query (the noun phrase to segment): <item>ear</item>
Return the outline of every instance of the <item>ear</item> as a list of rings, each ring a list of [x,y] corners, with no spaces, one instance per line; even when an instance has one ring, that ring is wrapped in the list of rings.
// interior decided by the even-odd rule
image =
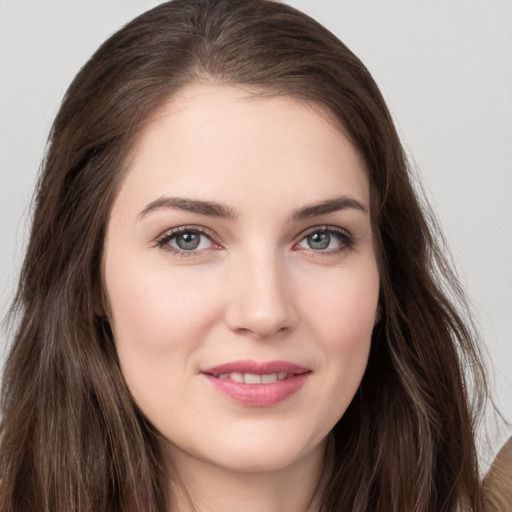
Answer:
[[[93,310],[95,315],[101,318],[106,318],[106,314],[102,303],[95,295],[93,299]]]
[[[95,315],[101,318],[108,318],[108,301],[101,278],[94,283],[93,290],[93,310]]]

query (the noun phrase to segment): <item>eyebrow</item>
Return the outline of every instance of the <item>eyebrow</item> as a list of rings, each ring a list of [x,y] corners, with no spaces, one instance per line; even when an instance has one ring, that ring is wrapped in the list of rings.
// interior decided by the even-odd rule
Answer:
[[[207,216],[233,220],[237,219],[238,213],[232,208],[217,202],[187,198],[163,196],[148,204],[138,215],[139,219],[156,210],[168,208],[183,210]],[[297,221],[328,214],[345,209],[355,209],[363,212],[367,212],[365,205],[356,199],[343,195],[334,198],[325,200],[318,203],[305,206],[293,212],[291,216],[292,220]]]
[[[161,197],[150,203],[139,213],[138,217],[141,218],[155,210],[167,208],[179,209],[212,217],[223,218],[234,220],[237,218],[237,213],[231,208],[225,205],[219,203],[208,201],[177,197]]]
[[[295,211],[292,215],[292,219],[296,221],[299,220],[303,220],[322,215],[333,213],[340,210],[349,209],[355,209],[366,213],[367,209],[363,203],[353,198],[343,195],[335,198],[322,201],[318,203],[306,206]]]

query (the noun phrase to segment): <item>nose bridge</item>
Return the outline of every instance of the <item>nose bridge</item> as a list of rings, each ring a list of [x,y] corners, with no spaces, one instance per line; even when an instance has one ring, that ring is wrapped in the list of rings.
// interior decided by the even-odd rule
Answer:
[[[257,337],[264,338],[281,331],[289,330],[293,326],[294,318],[292,299],[291,281],[283,260],[275,250],[260,247],[253,250],[248,250],[240,254],[233,266],[231,280],[231,296],[227,316],[229,326],[233,330],[253,333]]]

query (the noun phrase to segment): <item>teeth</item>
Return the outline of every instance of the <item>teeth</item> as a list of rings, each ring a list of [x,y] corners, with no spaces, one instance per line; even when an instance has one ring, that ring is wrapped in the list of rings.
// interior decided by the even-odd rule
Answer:
[[[285,372],[274,373],[261,375],[246,373],[246,374],[235,372],[231,373],[221,374],[217,376],[220,379],[226,379],[241,383],[252,384],[261,384],[272,383],[286,379],[290,375]]]
[[[248,384],[259,384],[262,382],[261,375],[250,374],[248,373],[246,374],[244,374],[244,382]]]

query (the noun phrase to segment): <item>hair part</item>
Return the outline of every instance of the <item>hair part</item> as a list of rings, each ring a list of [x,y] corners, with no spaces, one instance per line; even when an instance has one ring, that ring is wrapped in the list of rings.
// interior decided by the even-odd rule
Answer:
[[[311,18],[286,5],[266,0],[176,0],[162,4],[135,19],[106,41],[77,75],[67,92],[54,123],[37,188],[31,234],[12,314],[20,319],[3,378],[0,507],[3,512],[76,510],[81,511],[164,511],[172,501],[168,480],[178,478],[163,454],[161,436],[138,409],[123,379],[109,323],[101,276],[102,247],[109,214],[139,134],[156,110],[190,84],[203,83],[239,86],[269,94],[278,94],[321,105],[339,121],[364,161],[370,184],[372,222],[381,281],[380,319],[374,331],[368,368],[355,398],[333,431],[336,440],[333,469],[322,497],[322,511],[454,511],[463,502],[476,512],[482,509],[474,435],[475,421],[486,386],[475,333],[453,304],[464,296],[445,258],[438,229],[416,197],[402,146],[384,101],[368,70],[342,42]],[[469,396],[478,398],[472,408]]]

